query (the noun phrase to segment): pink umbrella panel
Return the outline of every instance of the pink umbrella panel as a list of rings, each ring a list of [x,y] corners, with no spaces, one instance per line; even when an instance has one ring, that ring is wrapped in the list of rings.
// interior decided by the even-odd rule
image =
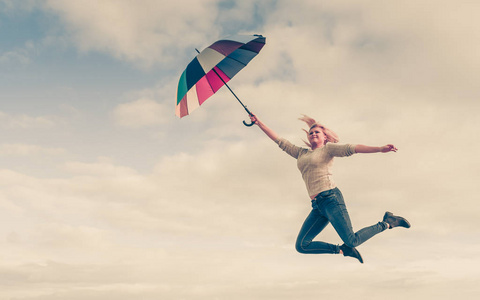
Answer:
[[[237,36],[220,40],[212,44],[197,55],[188,65],[182,74],[179,80],[177,94],[176,115],[181,118],[189,114],[201,105],[231,79],[253,59],[258,54],[265,44],[265,37],[259,35],[245,36],[239,35]]]

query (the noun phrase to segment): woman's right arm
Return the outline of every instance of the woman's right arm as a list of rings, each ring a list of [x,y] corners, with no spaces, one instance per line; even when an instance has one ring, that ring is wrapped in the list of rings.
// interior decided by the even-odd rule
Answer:
[[[259,126],[262,131],[271,139],[278,144],[279,147],[288,154],[293,157],[297,159],[303,151],[308,151],[305,149],[294,145],[288,141],[279,137],[277,133],[271,129],[258,119],[255,115],[251,115],[250,117],[252,122]]]
[[[258,125],[261,130],[271,139],[274,141],[277,141],[279,137],[278,134],[267,126],[254,115],[251,115],[250,117],[251,121]]]

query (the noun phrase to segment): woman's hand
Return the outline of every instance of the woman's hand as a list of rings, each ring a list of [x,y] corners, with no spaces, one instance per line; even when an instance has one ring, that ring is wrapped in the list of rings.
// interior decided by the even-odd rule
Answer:
[[[393,145],[391,144],[387,144],[389,145],[384,145],[386,146],[381,147],[381,151],[382,153],[393,152],[397,152],[398,149]]]
[[[383,146],[379,147],[367,146],[359,144],[357,146],[356,144],[355,151],[357,153],[376,153],[380,152],[384,153],[391,152],[395,152],[398,150],[394,145],[390,144]]]
[[[250,118],[251,122],[252,122],[257,125],[258,125],[258,121],[257,117],[253,114],[250,114]]]

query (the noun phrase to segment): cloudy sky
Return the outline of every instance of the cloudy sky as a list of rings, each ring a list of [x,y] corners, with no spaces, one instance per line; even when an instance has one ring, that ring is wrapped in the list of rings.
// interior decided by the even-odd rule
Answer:
[[[363,299],[472,299],[479,294],[480,237],[478,193],[480,162],[475,151],[479,148],[480,24],[477,14],[480,4],[474,1],[376,1],[258,0],[24,1],[0,0],[0,298],[9,300],[104,299],[289,299],[312,298]],[[228,91],[223,89],[191,115],[179,120],[175,115],[176,87],[180,74],[196,52],[220,38],[237,33],[262,34],[268,38],[266,47],[230,84],[236,93],[265,123],[296,144],[302,144],[300,114],[308,114],[330,127],[340,136],[341,142],[373,145],[396,144],[399,153],[360,155],[335,160],[335,178],[346,199],[355,230],[378,222],[387,209],[410,219],[413,228],[388,230],[359,247],[366,264],[337,255],[301,255],[294,251],[295,238],[311,204],[295,162],[256,128],[247,128],[240,122],[248,117]],[[342,243],[330,226],[318,238],[334,243]]]

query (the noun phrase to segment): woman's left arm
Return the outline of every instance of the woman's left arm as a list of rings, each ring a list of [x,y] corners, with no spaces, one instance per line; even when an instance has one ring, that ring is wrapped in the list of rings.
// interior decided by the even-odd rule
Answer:
[[[383,146],[377,147],[362,145],[359,144],[355,146],[355,152],[358,153],[376,153],[380,152],[384,153],[391,152],[395,152],[398,150],[394,145],[390,144]]]

